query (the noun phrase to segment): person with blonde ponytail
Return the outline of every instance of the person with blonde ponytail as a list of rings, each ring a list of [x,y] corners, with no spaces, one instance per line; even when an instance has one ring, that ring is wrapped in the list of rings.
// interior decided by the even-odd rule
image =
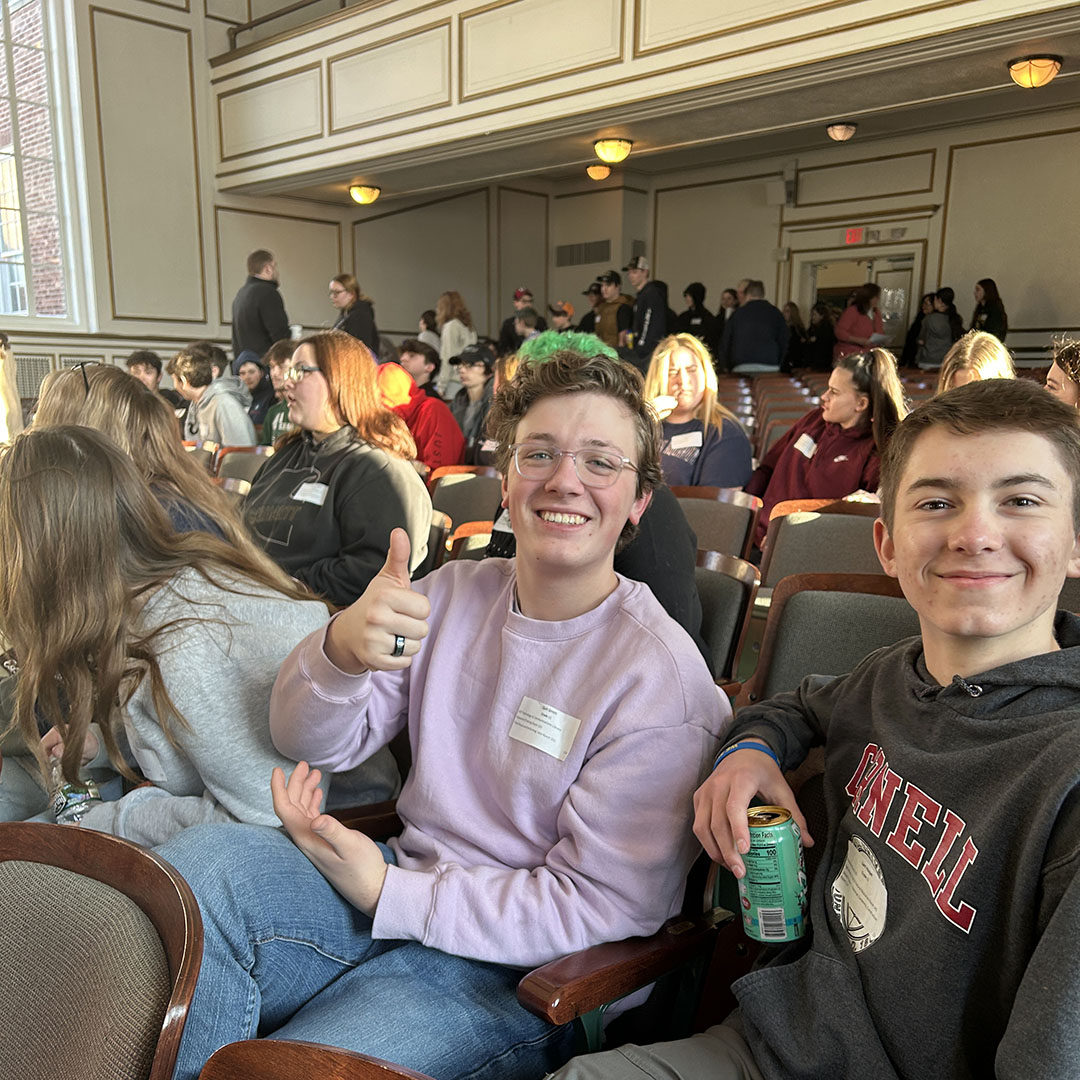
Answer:
[[[270,696],[281,662],[304,636],[325,623],[327,606],[264,557],[205,532],[176,532],[161,504],[124,450],[90,427],[34,425],[0,454],[0,635],[18,664],[12,722],[28,755],[20,762],[39,769],[44,802],[53,758],[59,758],[65,780],[76,782],[84,769],[107,765],[131,780],[151,783],[90,809],[80,824],[153,846],[196,822],[232,821],[277,826],[266,778],[275,766],[292,766],[272,745],[268,725]],[[379,801],[394,794],[398,774],[385,750],[348,777],[349,801]],[[0,802],[13,765],[8,760],[0,777]]]
[[[710,355],[705,345],[696,336],[681,333],[662,339],[653,353],[646,378],[645,393],[662,419],[664,440],[660,454],[665,482],[670,485],[740,487],[749,480],[752,470],[749,440],[735,416],[717,400],[717,379]]]
[[[860,490],[877,491],[881,458],[894,428],[908,412],[894,356],[888,350],[876,349],[848,354],[837,361],[819,405],[800,420],[770,449],[744,490],[762,498],[764,503],[754,541],[759,547],[765,536],[771,510],[779,501],[809,498],[841,498]]]

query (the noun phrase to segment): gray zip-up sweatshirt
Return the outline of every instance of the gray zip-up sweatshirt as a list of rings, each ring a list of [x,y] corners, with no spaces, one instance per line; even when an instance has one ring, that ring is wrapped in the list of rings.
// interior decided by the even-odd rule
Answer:
[[[274,750],[269,733],[269,699],[281,664],[300,640],[327,622],[327,608],[321,601],[296,601],[246,580],[239,585],[243,592],[233,593],[210,583],[190,569],[159,590],[146,602],[140,622],[147,628],[183,619],[154,644],[165,687],[187,724],[171,723],[171,741],[161,724],[153,704],[149,679],[144,678],[121,713],[132,756],[153,787],[137,788],[119,800],[98,805],[83,820],[84,825],[148,845],[157,845],[186,826],[209,821],[234,821],[278,827],[270,792],[270,775],[276,765],[290,772],[294,762]],[[349,794],[341,804],[387,800],[396,793],[398,777],[395,763],[385,748],[356,769],[333,780]]]
[[[756,734],[776,749],[786,770],[801,762],[811,744],[824,742],[828,834],[814,839],[825,847],[810,897],[811,934],[735,984],[745,1033],[765,1078],[929,1079],[942,1078],[1076,1078],[1080,1068],[1080,618],[1059,611],[1054,629],[1062,651],[1035,656],[941,688],[928,674],[918,638],[871,654],[848,676],[829,681],[811,675],[798,690],[741,712],[727,739]]]

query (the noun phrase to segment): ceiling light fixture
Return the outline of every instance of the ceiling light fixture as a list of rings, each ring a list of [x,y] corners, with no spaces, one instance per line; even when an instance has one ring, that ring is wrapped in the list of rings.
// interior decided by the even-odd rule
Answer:
[[[587,173],[590,178],[595,181],[601,181],[609,177],[611,170],[610,166],[603,164],[591,165],[587,167]]]
[[[363,205],[368,205],[375,202],[379,197],[381,193],[381,187],[355,184],[349,187],[349,193],[352,199],[357,203]]]
[[[836,122],[827,126],[827,134],[833,140],[839,142],[845,142],[851,139],[855,134],[857,130],[857,124],[853,122]]]
[[[1054,55],[1028,56],[1013,59],[1007,62],[1009,73],[1013,81],[1020,87],[1029,89],[1044,86],[1054,79],[1062,67],[1062,57]]]
[[[593,146],[597,157],[606,164],[616,164],[626,159],[630,153],[633,145],[633,141],[623,138],[607,138],[594,141]]]

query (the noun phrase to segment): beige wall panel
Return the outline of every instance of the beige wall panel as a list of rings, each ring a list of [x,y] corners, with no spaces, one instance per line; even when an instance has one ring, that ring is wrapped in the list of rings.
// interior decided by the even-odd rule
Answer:
[[[586,5],[577,0],[516,0],[474,16],[464,16],[461,21],[463,67],[462,76],[462,98],[517,86],[617,60],[621,56],[622,0],[591,0]]]
[[[246,278],[246,258],[254,249],[265,248],[274,253],[280,271],[281,291],[290,323],[300,323],[308,328],[331,327],[338,314],[328,301],[328,284],[331,278],[342,270],[339,225],[334,222],[236,210],[218,207],[216,211],[219,263],[220,296],[222,323],[230,324],[232,299]]]
[[[239,23],[248,21],[248,0],[203,0],[205,14],[210,17],[214,17]]]
[[[1080,247],[1075,242],[1080,229],[1080,189],[1076,186],[1077,132],[1071,132],[957,148],[954,153],[944,227],[941,283],[928,279],[927,286],[948,285],[956,290],[958,310],[967,322],[975,305],[971,294],[976,281],[986,276],[995,279],[1005,304],[1011,331],[1028,328],[1042,330],[1075,327],[1080,319],[1080,305],[1070,284],[1080,280]]]
[[[205,291],[197,158],[194,143],[189,32],[134,18],[96,10],[92,19],[99,130],[113,317],[201,322],[205,320]],[[161,185],[150,181],[154,177],[167,181],[168,198],[163,202]]]
[[[515,289],[524,285],[534,293],[534,306],[547,319],[546,305],[556,297],[547,293],[547,269],[548,199],[546,195],[500,188],[498,192],[498,254],[499,262],[496,318],[504,318],[513,312],[512,296]]]
[[[219,98],[222,158],[227,158],[319,136],[322,132],[322,113],[321,68],[317,65]]]
[[[622,233],[623,190],[616,188],[606,190],[598,189],[551,199],[551,242],[552,262],[549,283],[552,298],[569,300],[575,305],[575,323],[589,309],[588,300],[581,294],[599,274],[618,266],[620,240]],[[554,267],[554,250],[560,245],[601,241],[610,240],[612,255],[610,262],[567,267]]]
[[[481,335],[492,330],[488,307],[489,278],[488,196],[487,189],[422,204],[405,210],[370,215],[354,223],[353,230],[356,275],[365,291],[375,299],[377,322],[381,332],[415,335],[420,312],[435,307],[439,294],[450,289],[460,292]]]
[[[657,276],[668,282],[670,306],[680,312],[683,308],[680,290],[693,281],[701,281],[707,288],[707,306],[715,308],[722,290],[747,277],[763,280],[768,300],[775,300],[776,267],[771,258],[771,252],[776,243],[780,207],[765,205],[765,178],[760,178],[685,189],[658,192],[656,206],[656,236],[654,256]]]
[[[922,193],[931,191],[935,154],[929,152],[899,156],[888,156],[870,161],[859,161],[803,170],[799,174],[797,199],[799,207],[911,193]]]
[[[450,30],[447,24],[330,62],[331,106],[331,129],[337,130],[446,103],[450,101]]]

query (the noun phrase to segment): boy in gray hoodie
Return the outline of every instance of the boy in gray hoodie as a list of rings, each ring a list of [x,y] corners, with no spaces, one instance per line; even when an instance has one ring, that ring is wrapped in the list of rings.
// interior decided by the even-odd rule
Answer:
[[[882,516],[874,527],[879,559],[920,616],[921,636],[873,653],[842,678],[807,677],[797,691],[743,710],[729,733],[727,754],[695,796],[695,832],[709,853],[741,877],[749,839],[745,809],[753,796],[788,807],[805,824],[783,774],[801,763],[811,746],[824,743],[827,834],[803,840],[825,847],[810,893],[810,932],[733,985],[740,1007],[726,1022],[690,1039],[577,1059],[556,1075],[563,1080],[663,1077],[667,1080],[819,1078],[1063,1078],[1080,1076],[1080,741],[1080,617],[1055,610],[1064,578],[1080,576],[1080,428],[1075,415],[1029,381],[988,380],[949,391],[915,410],[893,434],[882,468]]]
[[[224,367],[216,378],[212,358],[202,343],[195,343],[177,354],[169,363],[168,369],[178,393],[190,403],[184,422],[183,435],[185,439],[199,442],[212,441],[221,446],[250,446],[256,443],[255,431],[247,410],[251,403],[251,395],[236,376],[226,373]]]

